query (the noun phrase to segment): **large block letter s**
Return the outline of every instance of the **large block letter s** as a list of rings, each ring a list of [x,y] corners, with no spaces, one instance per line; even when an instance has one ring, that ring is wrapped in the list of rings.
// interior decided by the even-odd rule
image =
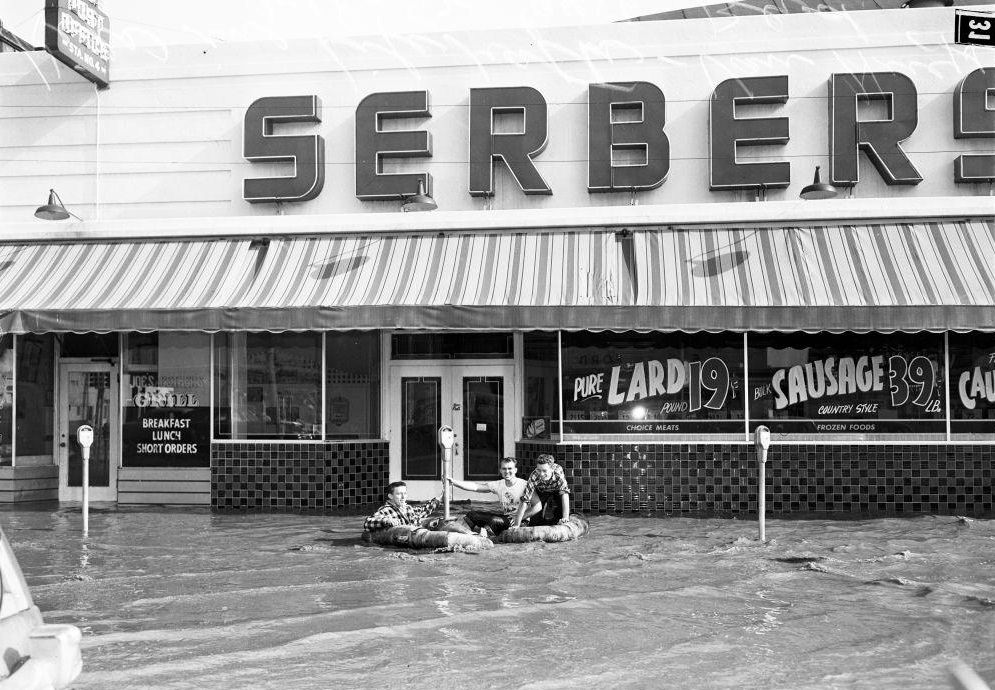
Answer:
[[[319,98],[313,96],[284,96],[259,98],[247,108],[244,119],[243,136],[243,157],[252,162],[274,162],[285,161],[293,163],[293,175],[283,177],[249,178],[243,179],[243,198],[250,203],[306,201],[318,197],[324,182],[324,139],[319,135],[279,135],[272,133],[276,123],[303,122],[321,122]]]
[[[995,108],[988,107],[989,95],[995,93],[995,68],[980,68],[971,72],[958,85],[953,94],[954,124],[954,137],[958,139],[995,137]],[[978,154],[972,153],[959,156],[954,161],[956,183],[970,183],[995,182],[995,154]]]

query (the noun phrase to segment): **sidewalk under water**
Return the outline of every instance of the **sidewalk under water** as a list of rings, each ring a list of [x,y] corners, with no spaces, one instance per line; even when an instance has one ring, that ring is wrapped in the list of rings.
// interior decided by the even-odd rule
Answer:
[[[83,630],[83,671],[73,688],[371,687],[448,687],[904,688],[950,687],[949,665],[962,659],[992,686],[995,676],[995,522],[946,516],[863,520],[767,520],[767,545],[758,543],[756,523],[724,519],[592,517],[590,535],[575,543],[504,545],[477,554],[416,552],[372,546],[358,540],[363,516],[317,516],[286,514],[226,514],[159,508],[91,510],[89,537],[82,538],[78,506],[0,510],[0,518],[47,622],[76,624]]]

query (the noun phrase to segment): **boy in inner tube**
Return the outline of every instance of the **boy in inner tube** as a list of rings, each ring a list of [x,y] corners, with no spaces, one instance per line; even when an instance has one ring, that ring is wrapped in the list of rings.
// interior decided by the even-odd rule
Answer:
[[[417,525],[440,505],[439,499],[433,498],[424,505],[417,509],[407,504],[406,497],[407,492],[406,483],[402,481],[397,481],[389,484],[386,491],[386,502],[372,515],[364,520],[364,531],[369,532],[375,530],[404,525]]]
[[[526,523],[530,526],[568,524],[570,515],[570,490],[562,467],[557,464],[553,456],[548,454],[542,454],[538,457],[536,467],[529,477],[518,511],[512,521],[511,528],[517,528]]]

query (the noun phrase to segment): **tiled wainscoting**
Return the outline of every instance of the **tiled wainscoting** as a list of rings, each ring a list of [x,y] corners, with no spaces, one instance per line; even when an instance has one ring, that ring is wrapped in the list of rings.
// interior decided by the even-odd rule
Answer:
[[[349,443],[234,443],[212,444],[211,459],[211,507],[216,511],[318,511],[371,506],[382,502],[384,488],[388,482],[389,452],[386,440]]]
[[[766,494],[768,515],[834,514],[838,516],[940,514],[987,516],[993,515],[993,467],[995,463],[995,446],[987,445],[879,445],[771,445],[766,472]],[[755,515],[757,507],[757,455],[752,445],[701,444],[679,445],[593,444],[562,445],[522,442],[516,448],[520,464],[519,476],[527,477],[539,453],[552,453],[567,472],[578,511],[618,514]]]

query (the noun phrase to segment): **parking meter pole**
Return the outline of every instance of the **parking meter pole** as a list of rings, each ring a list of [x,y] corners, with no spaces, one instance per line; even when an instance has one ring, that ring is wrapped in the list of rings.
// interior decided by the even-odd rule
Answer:
[[[449,483],[444,479],[447,476],[451,477],[452,467],[453,449],[455,445],[455,434],[451,426],[445,425],[440,427],[438,432],[439,444],[443,451],[443,455],[442,459],[443,483],[444,520],[449,520],[450,516],[450,508],[451,488]]]
[[[77,441],[81,449],[82,461],[82,532],[85,537],[88,533],[89,467],[90,451],[93,441],[93,428],[88,425],[80,425],[77,430]]]
[[[83,458],[82,469],[82,531],[85,537],[88,533],[88,507],[89,461],[90,450],[88,446],[82,449]]]
[[[768,449],[770,442],[770,430],[765,426],[759,426],[755,431],[755,444],[758,456],[758,518],[759,540],[762,544],[766,542],[765,528],[766,496],[765,466],[767,461]]]
[[[760,487],[757,496],[757,519],[760,525],[760,541],[763,542],[767,541],[767,532],[764,520],[767,514],[767,474],[764,470],[764,467],[767,463],[767,450],[760,450],[760,473],[759,477]]]
[[[444,479],[443,484],[444,508],[444,520],[450,520],[450,514],[451,486]],[[444,449],[444,463],[445,473],[449,476],[451,476],[452,468],[452,455],[453,451],[450,447],[449,449]]]

